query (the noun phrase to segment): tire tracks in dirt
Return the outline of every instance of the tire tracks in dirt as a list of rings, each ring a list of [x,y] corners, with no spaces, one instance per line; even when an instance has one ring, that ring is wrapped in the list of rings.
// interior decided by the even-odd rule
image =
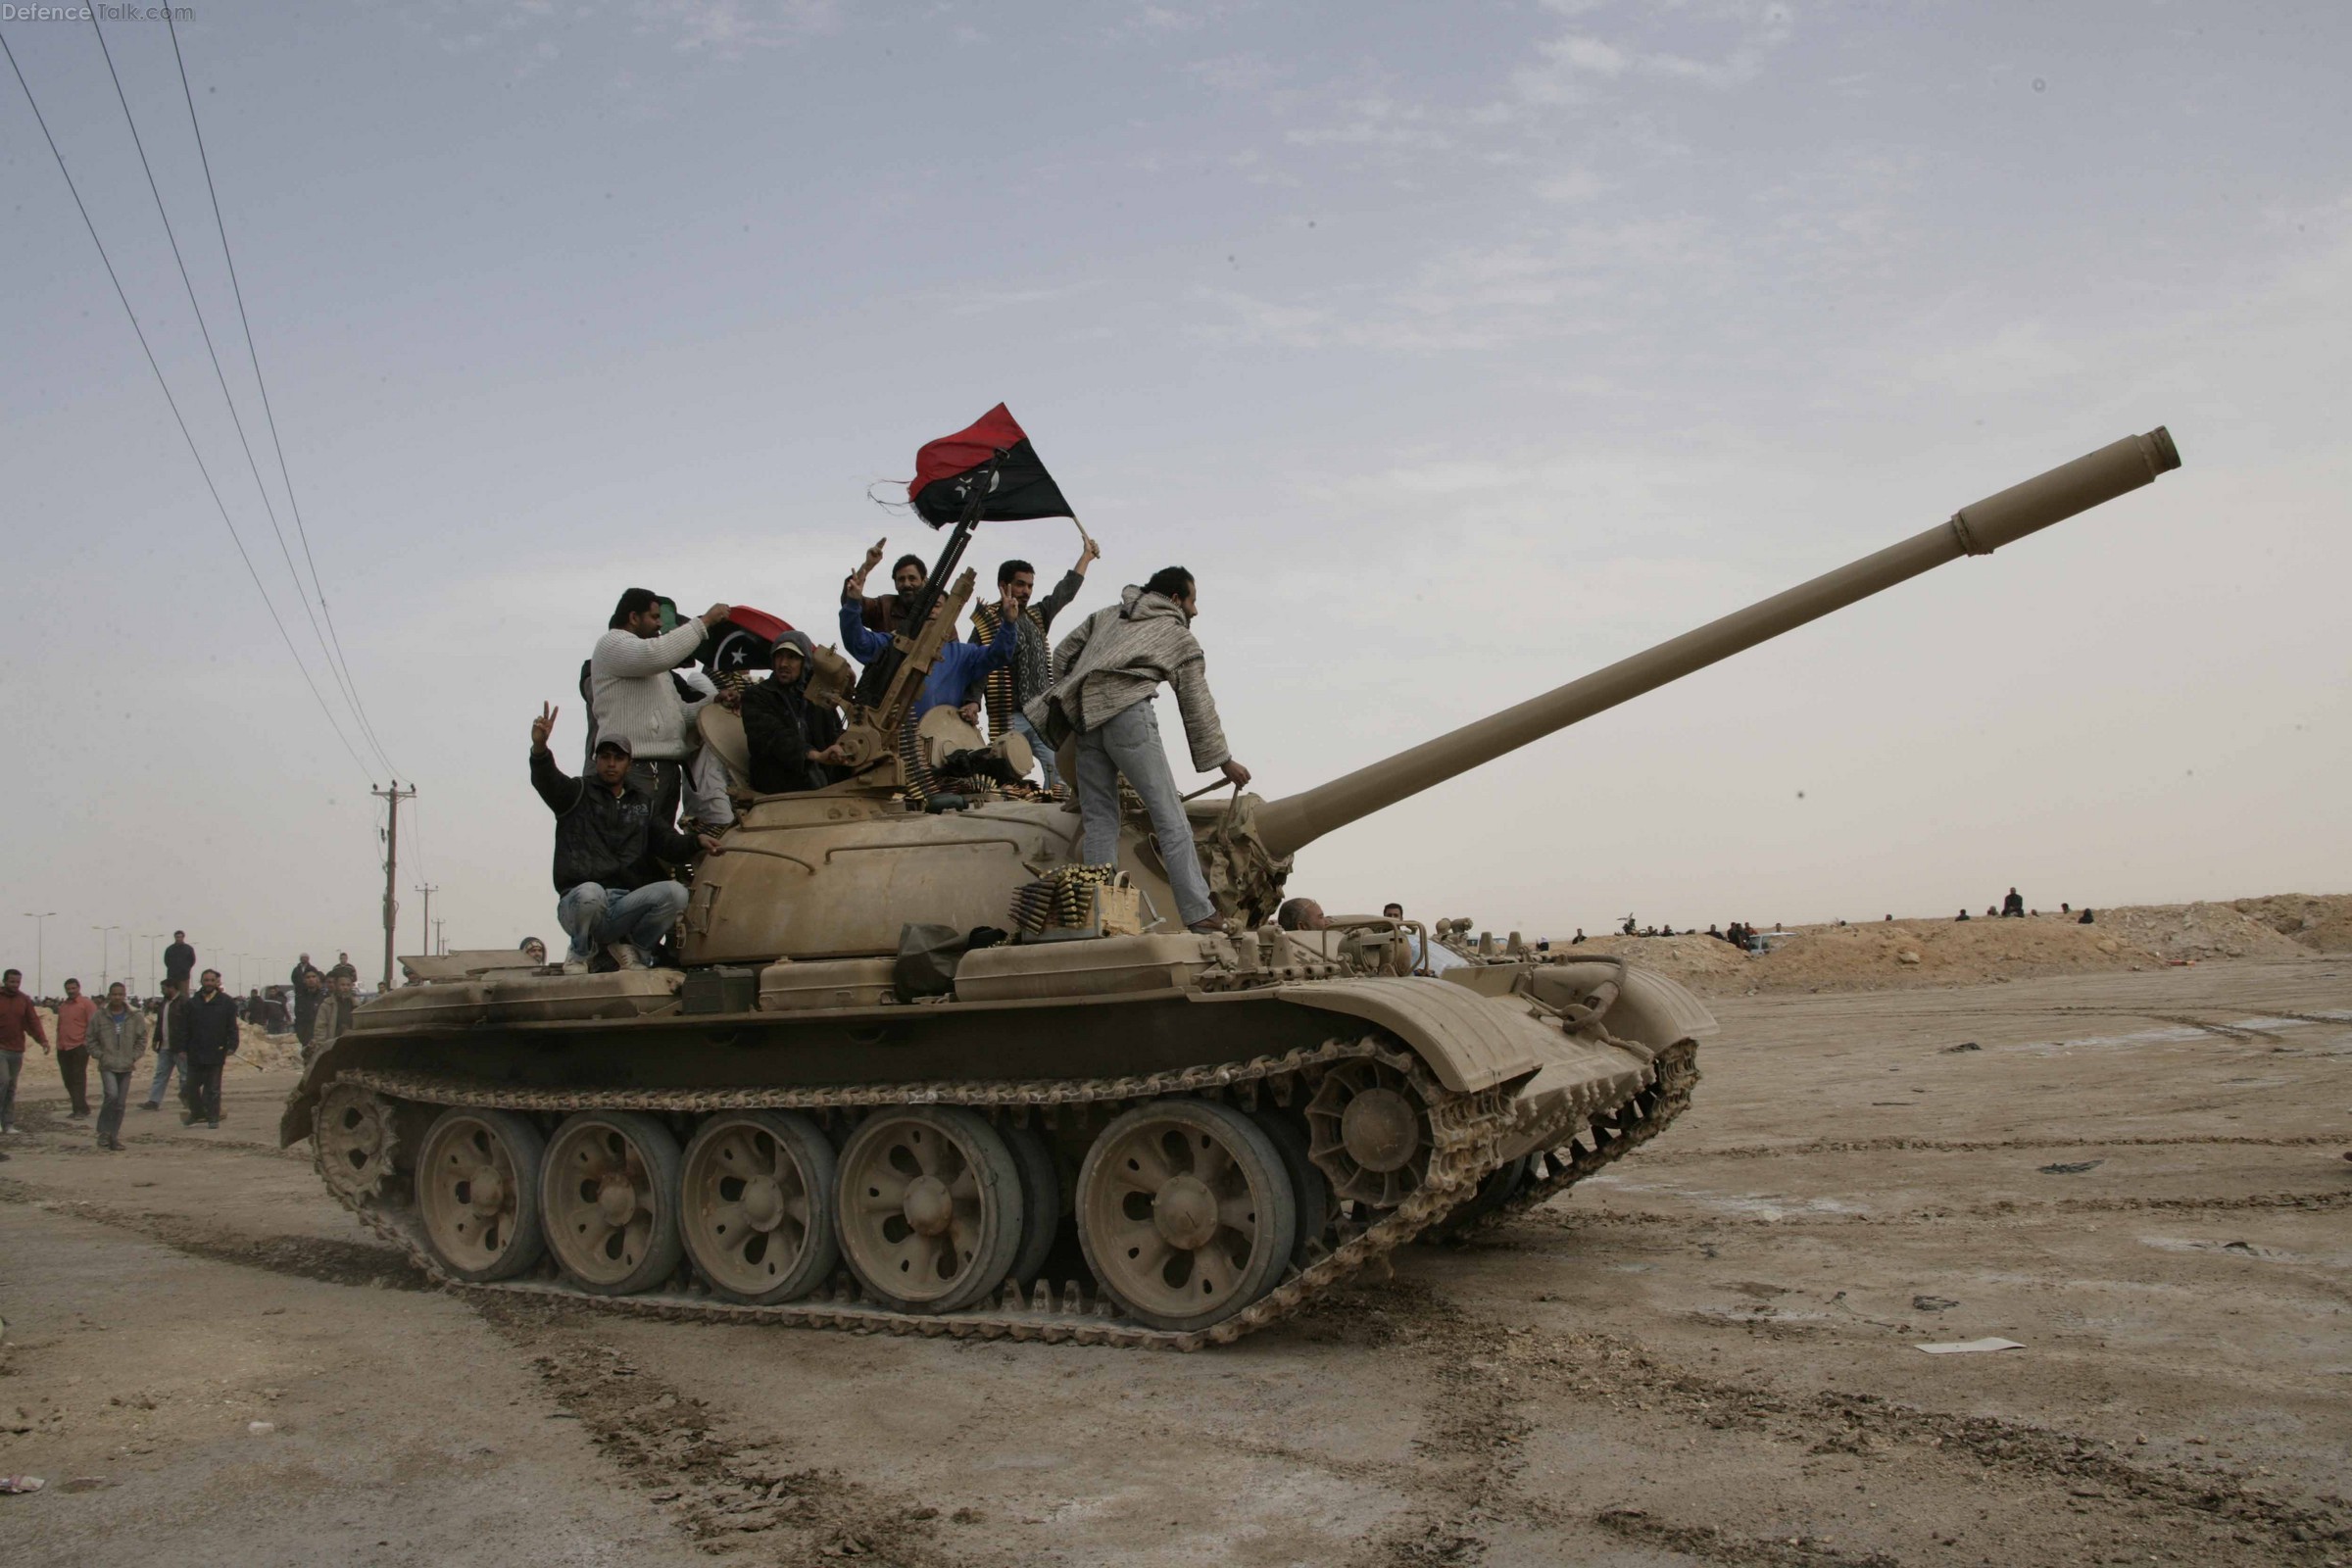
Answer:
[[[2237,1471],[2155,1468],[2123,1456],[2105,1440],[1984,1416],[1930,1410],[1866,1394],[1786,1393],[1677,1367],[1636,1342],[1601,1333],[1564,1333],[1534,1328],[1501,1337],[1508,1364],[1532,1384],[1548,1386],[1590,1407],[1659,1415],[1719,1430],[1745,1430],[1813,1454],[1843,1453],[1901,1459],[1933,1469],[1977,1474],[2013,1488],[2050,1494],[2049,1504],[2168,1529],[2195,1561],[2217,1529],[2273,1562],[2320,1567],[2352,1545],[2352,1503],[2326,1494],[2298,1501]],[[1695,1553],[1726,1561],[1873,1561],[1869,1558],[1729,1556],[1738,1541],[1718,1531],[1713,1550]],[[1596,1521],[1624,1533],[1683,1529],[1642,1515],[1639,1523]]]
[[[1864,1139],[1825,1139],[1793,1144],[1737,1146],[1725,1148],[1672,1148],[1643,1151],[1643,1164],[1686,1163],[1717,1159],[1754,1159],[1897,1152],[1957,1152],[2159,1147],[2259,1147],[2291,1148],[2328,1147],[2342,1143],[2341,1136],[2314,1135],[2272,1136],[2233,1135],[2086,1138],[2021,1138],[1990,1140],[1946,1140],[1888,1136]]]
[[[372,1244],[325,1238],[284,1235],[258,1237],[175,1216],[135,1211],[97,1201],[60,1198],[19,1180],[0,1179],[0,1202],[14,1203],[128,1232],[186,1255],[316,1282],[355,1288],[423,1291],[431,1287],[396,1250]]]
[[[704,1550],[718,1556],[751,1550],[763,1561],[794,1563],[855,1560],[891,1568],[931,1568],[1004,1560],[981,1543],[949,1544],[940,1540],[942,1528],[982,1524],[979,1515],[961,1509],[953,1517],[829,1468],[787,1466],[764,1455],[764,1445],[735,1436],[737,1423],[594,1336],[609,1321],[569,1304],[496,1298],[471,1302],[490,1331],[526,1362],[558,1408],[551,1418],[576,1418],[598,1451]]]

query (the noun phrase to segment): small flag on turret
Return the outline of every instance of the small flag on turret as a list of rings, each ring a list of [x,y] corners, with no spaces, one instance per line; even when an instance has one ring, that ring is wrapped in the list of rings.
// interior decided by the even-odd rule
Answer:
[[[1076,515],[1037,455],[1027,435],[1002,403],[965,429],[923,446],[917,454],[915,477],[907,483],[908,496],[917,514],[934,528],[958,521],[977,498],[976,520],[1008,520]]]

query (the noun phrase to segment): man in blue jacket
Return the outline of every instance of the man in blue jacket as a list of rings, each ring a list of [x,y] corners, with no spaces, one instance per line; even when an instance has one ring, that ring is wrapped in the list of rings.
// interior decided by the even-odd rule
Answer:
[[[964,710],[967,721],[977,723],[978,704],[965,702],[966,695],[991,672],[1009,665],[1017,646],[1017,623],[1007,620],[1001,624],[993,641],[983,644],[945,640],[916,698],[911,717],[916,722],[932,709],[944,705]],[[838,621],[844,647],[863,664],[870,664],[891,648],[891,637],[865,627],[862,616],[861,577],[854,576],[845,588]],[[934,618],[945,611],[944,598],[932,610]]]

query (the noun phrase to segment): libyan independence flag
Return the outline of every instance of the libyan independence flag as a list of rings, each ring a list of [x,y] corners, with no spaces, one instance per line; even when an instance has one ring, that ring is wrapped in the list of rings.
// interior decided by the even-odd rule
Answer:
[[[712,626],[696,658],[714,675],[746,670],[763,674],[771,666],[773,642],[782,632],[794,629],[789,622],[753,608],[741,605],[733,607],[729,617]]]
[[[908,484],[908,495],[918,514],[934,528],[958,521],[977,499],[976,520],[1008,520],[1076,515],[1037,455],[1028,437],[1004,404],[999,404],[966,429],[924,445],[918,452],[915,476]]]

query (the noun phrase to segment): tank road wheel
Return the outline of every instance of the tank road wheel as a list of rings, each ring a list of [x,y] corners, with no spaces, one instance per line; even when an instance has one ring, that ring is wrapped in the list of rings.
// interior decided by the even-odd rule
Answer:
[[[1295,1249],[1298,1207],[1282,1156],[1266,1134],[1247,1116],[1220,1103],[1172,1098],[1140,1105],[1115,1119],[1093,1143],[1079,1173],[1077,1208],[1080,1244],[1098,1281],[1137,1321],[1178,1333],[1206,1328],[1242,1310],[1279,1282]]]
[[[1023,1235],[1020,1168],[1000,1134],[975,1112],[950,1106],[907,1106],[880,1109],[858,1125],[841,1152],[837,1211],[843,1259],[871,1298],[898,1310],[935,1314],[958,1310],[987,1297],[1007,1277]]]
[[[325,1088],[313,1115],[316,1163],[328,1187],[345,1200],[355,1202],[376,1198],[393,1170],[397,1140],[394,1103],[368,1090],[348,1083],[334,1083]]]
[[[1505,1206],[1531,1177],[1535,1156],[1531,1153],[1504,1162],[1487,1173],[1471,1195],[1421,1237],[1425,1242],[1463,1241],[1485,1218]]]
[[[529,1121],[512,1112],[459,1108],[444,1111],[429,1128],[420,1146],[416,1176],[418,1202],[428,1242],[445,1266],[460,1279],[479,1284],[513,1277],[535,1263],[545,1250],[537,1196],[544,1141]]]
[[[1327,1181],[1311,1158],[1309,1140],[1297,1121],[1289,1114],[1262,1108],[1251,1117],[1278,1150],[1298,1199],[1298,1222],[1293,1260],[1304,1268],[1317,1245],[1325,1242],[1336,1215]]]
[[[653,1116],[631,1111],[591,1111],[572,1114],[558,1128],[544,1157],[540,1190],[541,1214],[549,1248],[568,1277],[583,1290],[602,1297],[635,1294],[662,1281],[676,1268],[682,1252],[678,1210],[680,1152],[668,1130]]]
[[[1021,1238],[1008,1277],[1025,1289],[1039,1277],[1057,1236],[1060,1221],[1062,1186],[1050,1145],[1042,1134],[1027,1126],[1007,1125],[1000,1130],[1019,1171],[1023,1217]]]
[[[1359,1058],[1330,1068],[1306,1108],[1312,1159],[1327,1174],[1336,1197],[1383,1209],[1395,1207],[1419,1186],[1426,1175],[1432,1145],[1426,1107],[1405,1075],[1383,1063]]]
[[[828,1277],[839,1258],[833,1215],[837,1158],[815,1123],[793,1112],[742,1111],[713,1115],[696,1131],[683,1155],[681,1221],[685,1249],[713,1289],[728,1299],[764,1305],[799,1298]]]

